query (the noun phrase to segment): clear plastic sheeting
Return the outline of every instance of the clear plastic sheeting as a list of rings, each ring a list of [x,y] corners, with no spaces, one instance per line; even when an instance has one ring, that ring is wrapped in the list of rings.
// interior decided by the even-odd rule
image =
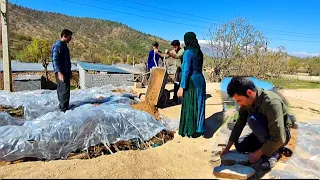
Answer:
[[[66,159],[71,152],[78,150],[85,150],[92,146],[100,144],[110,145],[122,140],[138,139],[142,142],[150,139],[158,133],[167,128],[161,122],[156,120],[153,116],[147,113],[131,108],[131,104],[138,102],[138,98],[129,93],[129,89],[126,89],[127,92],[122,93],[112,92],[115,88],[111,86],[72,91],[71,96],[71,103],[73,108],[65,113],[60,112],[57,108],[56,91],[32,91],[12,93],[0,91],[0,105],[4,105],[16,107],[23,106],[25,109],[25,120],[17,119],[12,117],[6,113],[0,113],[0,161],[13,161],[25,157],[32,157],[49,160],[58,159]],[[171,121],[166,119],[166,122]]]
[[[176,131],[178,129],[180,121],[177,119],[174,120],[163,117],[160,118],[162,118],[162,122],[167,129],[171,131]]]
[[[320,179],[320,120],[313,120],[306,123],[296,122],[298,126],[298,135],[296,147],[293,151],[293,155],[285,162],[278,162],[284,164],[284,168],[278,168],[276,166],[267,174],[263,178],[291,179]],[[217,135],[216,141],[213,148],[214,151],[220,151],[222,147],[217,147],[217,144],[227,144],[231,132],[225,124],[220,130]],[[240,137],[244,136],[252,132],[249,126],[247,124],[242,132]]]
[[[11,117],[10,114],[9,114],[5,112],[0,112],[0,126],[12,125],[15,126],[22,126],[24,124],[24,120],[17,118]]]
[[[307,179],[320,179],[320,126],[319,122],[315,123],[298,123],[298,135],[296,148],[292,156],[288,160],[284,169],[280,170],[275,169],[271,171],[268,175],[270,177],[285,179],[302,179],[300,178]]]
[[[24,106],[24,119],[28,121],[35,119],[49,112],[56,111],[58,110],[58,100],[56,91],[44,90],[37,90],[35,91],[25,91],[12,93],[4,91],[0,91],[0,105],[8,106],[16,108],[20,106]],[[87,89],[83,89],[79,90],[71,91],[70,100],[70,106],[74,108],[78,107],[84,104],[91,103],[99,103],[106,102],[112,100],[113,96],[120,94],[112,91],[116,89],[114,86],[108,85],[109,86],[98,87]],[[129,93],[121,93],[123,98],[117,99],[125,103],[130,103],[129,98],[139,101],[140,100]],[[123,86],[125,87],[118,87],[117,89],[120,89],[126,92],[130,92],[130,88]]]

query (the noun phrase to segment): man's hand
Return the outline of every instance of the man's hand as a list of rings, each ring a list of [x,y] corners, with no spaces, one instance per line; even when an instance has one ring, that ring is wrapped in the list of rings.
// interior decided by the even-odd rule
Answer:
[[[261,149],[258,150],[253,153],[251,153],[249,159],[250,163],[255,163],[260,159],[263,154]]]
[[[64,82],[64,75],[60,72],[58,72],[58,79],[62,82]]]
[[[165,49],[165,54],[168,54],[169,52],[169,50],[167,49]]]
[[[230,150],[231,146],[235,143],[231,141],[228,141],[227,145],[220,154],[221,157],[226,154],[230,152]]]
[[[183,88],[179,88],[178,93],[177,91],[177,95],[178,97],[182,97],[183,95]]]
[[[226,154],[230,152],[229,148],[224,148],[222,152],[220,153],[220,157],[221,157]]]

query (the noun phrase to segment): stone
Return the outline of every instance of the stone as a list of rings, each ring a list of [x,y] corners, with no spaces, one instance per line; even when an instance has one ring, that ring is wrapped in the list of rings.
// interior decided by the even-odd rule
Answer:
[[[228,153],[221,157],[221,165],[232,166],[230,165],[238,164],[245,165],[249,164],[249,156],[250,156],[249,154],[245,154],[237,151],[232,151]]]
[[[213,174],[214,174],[216,178],[220,178],[235,179],[247,179],[251,177],[255,174],[255,170],[252,168],[247,166],[236,164],[237,165],[227,166],[218,166],[213,169]]]

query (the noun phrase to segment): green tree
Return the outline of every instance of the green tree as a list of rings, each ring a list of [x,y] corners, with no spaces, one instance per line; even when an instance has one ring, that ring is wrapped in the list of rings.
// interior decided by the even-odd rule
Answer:
[[[133,57],[135,56],[131,55],[127,55],[127,62],[125,63],[132,65],[133,65]]]
[[[316,76],[320,75],[320,57],[314,57],[310,59],[309,59],[307,63],[307,65],[308,73],[311,75],[316,75]]]
[[[44,60],[48,60],[50,56],[50,50],[49,41],[44,39],[33,39],[32,43],[27,46],[23,51],[23,59],[29,62],[41,62]]]
[[[297,72],[298,69],[301,65],[300,61],[298,61],[298,59],[294,57],[290,58],[292,59],[289,59],[287,66],[287,69],[288,73],[292,74]]]
[[[48,76],[47,67],[49,63],[50,54],[50,50],[49,41],[44,39],[40,39],[34,38],[36,39],[33,39],[31,44],[28,45],[22,52],[18,54],[18,57],[23,60],[29,62],[41,62],[45,70],[46,77],[46,80],[48,80]]]

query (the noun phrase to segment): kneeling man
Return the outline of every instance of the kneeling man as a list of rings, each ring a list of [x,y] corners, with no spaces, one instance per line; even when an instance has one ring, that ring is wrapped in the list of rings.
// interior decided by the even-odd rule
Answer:
[[[285,153],[285,151],[292,154],[291,150],[285,147],[290,139],[290,128],[292,124],[291,120],[288,117],[288,111],[287,106],[283,101],[276,93],[259,88],[258,89],[249,78],[243,77],[234,77],[228,85],[227,90],[228,95],[234,99],[240,105],[239,113],[239,117],[231,133],[228,144],[221,154],[223,155],[229,152],[231,146],[234,144],[237,151],[246,153],[250,153],[250,162],[254,163],[262,158],[261,168],[266,170],[273,168],[280,157],[280,153]],[[252,133],[244,137],[239,138],[247,122],[252,131]]]

